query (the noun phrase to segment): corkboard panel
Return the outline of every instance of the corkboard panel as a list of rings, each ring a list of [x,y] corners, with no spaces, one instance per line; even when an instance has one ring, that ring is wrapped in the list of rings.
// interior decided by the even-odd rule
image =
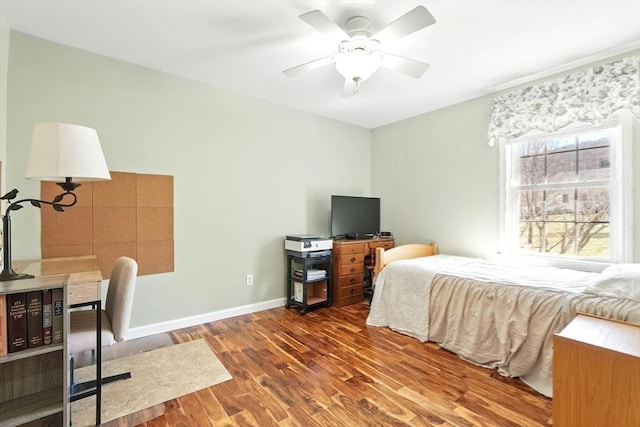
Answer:
[[[173,208],[154,207],[146,208],[137,207],[137,241],[173,240]]]
[[[174,271],[174,249],[173,176],[150,175],[120,172],[111,172],[112,181],[85,183],[77,190],[78,203],[61,214],[50,209],[42,211],[42,257],[46,258],[79,255],[96,254],[104,278],[108,280],[114,261],[121,256],[128,256],[137,260],[139,265],[138,275],[142,275]],[[42,182],[41,199],[51,200],[62,191],[54,183]]]
[[[164,272],[170,272],[174,271],[174,240],[167,240],[165,241],[139,241],[137,244],[137,260],[139,264],[139,269],[138,274],[143,275]]]
[[[137,207],[160,207],[173,208],[173,176],[161,175],[137,174]]]
[[[137,232],[136,207],[102,207],[94,206],[93,213],[94,243],[123,242],[135,242]]]
[[[137,174],[120,172],[110,172],[111,177],[110,181],[93,182],[93,206],[110,207],[137,207],[136,193],[137,181]]]
[[[41,229],[41,243],[42,247],[56,246],[70,246],[92,244],[93,240],[93,208],[90,206],[75,206],[68,208],[63,212],[55,211],[51,206],[43,205],[41,209],[41,219],[43,227]]]
[[[42,258],[51,258],[66,257],[77,256],[94,255],[92,242],[91,244],[82,245],[66,246],[58,246],[42,247]]]
[[[96,255],[102,275],[105,280],[109,278],[114,264],[117,259],[122,256],[126,256],[135,259],[140,263],[137,254],[135,241],[129,242],[120,242],[98,243],[94,244],[93,249],[93,254]],[[139,267],[138,275],[142,275]],[[156,272],[146,273],[147,274],[152,274]]]

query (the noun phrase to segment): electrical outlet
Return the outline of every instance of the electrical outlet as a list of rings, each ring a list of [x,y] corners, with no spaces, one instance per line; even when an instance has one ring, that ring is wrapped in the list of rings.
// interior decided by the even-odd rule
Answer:
[[[254,282],[253,281],[253,274],[247,274],[246,277],[246,286],[253,286]]]

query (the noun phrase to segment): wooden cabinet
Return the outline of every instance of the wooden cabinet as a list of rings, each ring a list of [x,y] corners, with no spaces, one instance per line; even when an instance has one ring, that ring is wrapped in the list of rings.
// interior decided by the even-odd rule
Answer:
[[[375,252],[375,248],[380,247],[387,249],[391,248],[395,245],[393,239],[372,239],[368,240],[335,240],[333,246],[333,305],[339,307],[363,301],[365,292],[365,281],[373,281],[372,272],[374,262]]]
[[[68,425],[68,400],[66,352],[64,344],[49,344],[0,356],[0,426],[16,426],[33,422],[43,425]],[[60,288],[66,289],[65,285],[66,275],[55,277],[28,279],[0,282],[0,293],[5,295],[24,292]],[[66,340],[66,332],[68,328],[68,311],[63,309],[63,340]],[[64,292],[63,306],[66,306],[68,295]]]
[[[635,427],[640,426],[640,405],[638,399],[640,395],[640,325],[636,325],[582,314],[576,317],[565,329],[554,337],[553,374],[553,427],[616,426]]]

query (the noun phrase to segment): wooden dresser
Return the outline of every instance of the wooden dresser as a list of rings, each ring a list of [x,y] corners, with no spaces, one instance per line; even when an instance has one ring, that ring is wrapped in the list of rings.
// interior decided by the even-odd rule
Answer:
[[[640,426],[640,325],[632,324],[586,315],[579,315],[553,339],[553,427],[614,426],[636,427]]]
[[[333,301],[332,305],[339,307],[364,301],[364,289],[365,277],[370,277],[374,263],[375,249],[381,247],[388,249],[394,246],[394,239],[379,239],[360,240],[334,240],[333,247]]]

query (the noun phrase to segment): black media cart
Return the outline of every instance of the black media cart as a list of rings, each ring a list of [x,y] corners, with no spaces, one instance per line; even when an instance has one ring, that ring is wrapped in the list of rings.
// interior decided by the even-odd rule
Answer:
[[[331,250],[326,250],[314,252],[299,252],[286,250],[287,264],[287,297],[286,308],[295,307],[299,308],[302,315],[306,313],[308,309],[322,306],[327,307],[331,305],[332,297],[332,257]]]

